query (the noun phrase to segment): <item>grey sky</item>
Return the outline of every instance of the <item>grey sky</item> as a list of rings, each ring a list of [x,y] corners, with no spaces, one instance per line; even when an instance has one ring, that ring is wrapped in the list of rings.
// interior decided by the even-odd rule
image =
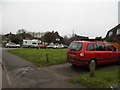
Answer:
[[[109,30],[118,24],[118,2],[74,2],[68,2],[70,1],[64,2],[65,1],[59,2],[54,2],[51,1],[47,2],[4,2],[0,3],[0,9],[2,3],[2,26],[1,25],[0,28],[2,27],[2,32],[4,34],[10,32],[16,33],[18,30],[22,28],[27,30],[28,31],[40,32],[53,31],[58,31],[62,36],[65,35],[71,35],[73,31],[73,29],[75,33],[79,35],[91,37],[102,36],[103,38],[106,34],[108,30]]]

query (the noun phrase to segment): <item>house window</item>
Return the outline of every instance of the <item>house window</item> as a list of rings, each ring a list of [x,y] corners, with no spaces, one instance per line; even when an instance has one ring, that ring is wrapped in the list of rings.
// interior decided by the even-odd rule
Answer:
[[[117,35],[120,34],[120,29],[117,29],[117,34],[116,32]]]
[[[112,36],[113,34],[112,30],[111,32],[109,32],[108,36]]]

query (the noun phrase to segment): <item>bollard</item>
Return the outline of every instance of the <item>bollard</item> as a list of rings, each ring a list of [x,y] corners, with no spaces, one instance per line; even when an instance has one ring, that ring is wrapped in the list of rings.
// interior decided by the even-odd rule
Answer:
[[[93,59],[90,63],[90,77],[95,77],[95,65],[96,65],[94,60]]]
[[[2,70],[4,70],[4,65],[2,63]]]
[[[49,63],[48,53],[47,55],[46,53],[46,63]]]

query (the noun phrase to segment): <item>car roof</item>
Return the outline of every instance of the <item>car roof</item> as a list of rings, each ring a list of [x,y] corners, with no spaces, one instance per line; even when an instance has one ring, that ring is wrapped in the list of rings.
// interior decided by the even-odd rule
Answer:
[[[74,41],[72,42],[76,42],[87,43],[108,43],[105,41]]]

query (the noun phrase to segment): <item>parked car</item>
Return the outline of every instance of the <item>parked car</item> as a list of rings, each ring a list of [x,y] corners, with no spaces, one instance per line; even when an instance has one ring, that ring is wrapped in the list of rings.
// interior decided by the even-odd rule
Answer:
[[[67,50],[67,61],[73,65],[76,66],[88,66],[90,70],[90,65],[93,60],[95,62],[95,66],[102,64],[105,64],[117,62],[120,64],[120,51],[112,45],[107,42],[97,41],[73,41],[69,46]]]
[[[55,46],[53,45],[48,45],[47,48],[53,48]]]
[[[63,48],[67,48],[69,46],[62,44],[51,44],[53,45],[48,45],[48,48],[58,49]]]
[[[20,44],[16,44],[11,42],[10,43],[6,43],[5,47],[8,48],[20,48]]]
[[[65,47],[61,44],[56,44],[52,47],[55,49],[57,48],[58,49],[63,48]]]
[[[68,46],[63,44],[64,48],[68,48]]]
[[[42,48],[46,49],[47,47],[47,45],[41,44],[40,44],[35,47],[38,49]]]
[[[37,46],[37,44],[32,44],[27,47],[29,48],[36,48]]]

